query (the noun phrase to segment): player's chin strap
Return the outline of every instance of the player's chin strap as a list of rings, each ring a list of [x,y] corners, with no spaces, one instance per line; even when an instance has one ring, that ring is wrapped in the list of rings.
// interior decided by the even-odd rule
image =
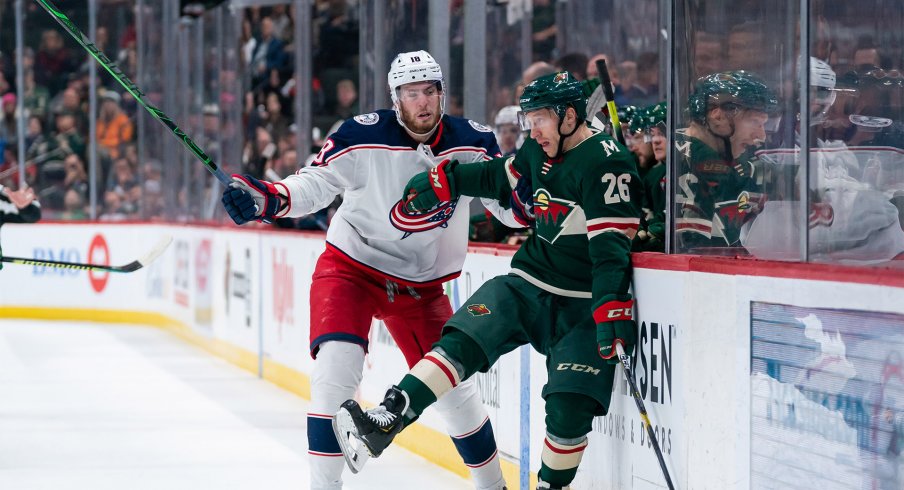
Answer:
[[[703,121],[703,124],[707,131],[714,136],[722,141],[725,149],[725,154],[732,162],[734,158],[730,137],[733,136],[736,130],[734,120],[734,116],[732,116],[730,120],[731,133],[727,136],[720,135],[714,131],[706,120]]]
[[[556,155],[548,159],[551,160],[556,160],[562,156],[565,139],[573,135],[578,130],[580,126],[584,121],[576,118],[576,122],[575,126],[573,130],[567,134],[562,133],[562,126],[564,123],[564,117],[561,117],[557,129],[558,133],[560,137],[559,140]]]

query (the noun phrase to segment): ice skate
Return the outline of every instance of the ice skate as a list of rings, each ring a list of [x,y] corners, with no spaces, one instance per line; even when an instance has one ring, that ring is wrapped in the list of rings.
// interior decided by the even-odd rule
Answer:
[[[560,487],[552,486],[546,482],[540,480],[537,485],[536,490],[569,490],[572,488],[569,486]]]
[[[364,412],[355,400],[349,400],[343,403],[333,420],[333,428],[347,464],[353,473],[357,473],[370,457],[379,457],[405,425],[401,414],[408,408],[408,398],[403,392],[394,386],[388,390],[382,404]]]

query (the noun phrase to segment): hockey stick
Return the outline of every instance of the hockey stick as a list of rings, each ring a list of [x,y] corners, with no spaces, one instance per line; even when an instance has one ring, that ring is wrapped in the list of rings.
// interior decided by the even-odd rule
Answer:
[[[605,59],[598,59],[596,64],[600,79],[603,92],[607,105],[609,115],[613,130],[614,136],[618,142],[624,145],[626,144],[625,138],[621,128],[621,124],[618,117],[617,110],[614,99],[614,92],[609,72],[606,63]]]
[[[136,271],[146,266],[163,253],[172,241],[172,237],[166,236],[152,249],[143,257],[121,266],[112,266],[84,263],[13,257],[4,256],[0,257],[0,262],[5,262],[14,264],[40,266],[80,270],[90,270],[123,273],[128,273]]]
[[[616,343],[616,349],[620,360],[624,368],[624,373],[630,387],[632,396],[634,399],[640,413],[642,420],[646,425],[647,433],[657,457],[669,490],[675,490],[660,447],[635,381],[634,380],[634,374],[629,359],[620,343]]]
[[[144,99],[145,94],[128,78],[116,64],[102,52],[96,46],[58,7],[48,0],[36,0],[51,16],[71,34],[73,38],[107,70],[151,115],[167,127],[206,167],[222,184],[229,186],[232,181],[203,150],[196,145],[165,113],[152,105]]]

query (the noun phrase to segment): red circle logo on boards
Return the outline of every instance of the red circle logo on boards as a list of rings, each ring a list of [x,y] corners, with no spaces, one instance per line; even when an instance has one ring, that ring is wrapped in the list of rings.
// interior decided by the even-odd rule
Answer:
[[[110,255],[108,246],[106,241],[101,234],[96,234],[92,240],[89,246],[87,257],[89,263],[110,266]],[[102,292],[108,281],[110,272],[89,270],[88,275],[92,288],[98,293]]]

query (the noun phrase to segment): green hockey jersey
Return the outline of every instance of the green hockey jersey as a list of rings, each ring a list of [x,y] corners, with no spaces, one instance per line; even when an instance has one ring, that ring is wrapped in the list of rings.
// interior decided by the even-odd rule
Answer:
[[[675,136],[675,144],[678,163],[678,173],[675,197],[676,214],[675,225],[677,245],[680,252],[692,252],[695,247],[722,247],[739,245],[740,230],[746,217],[739,211],[738,198],[741,193],[752,188],[751,178],[739,171],[740,165],[729,157],[720,153],[697,138],[687,135],[684,130],[677,130]]]
[[[470,170],[474,165],[484,165],[485,171],[482,176],[472,175],[466,187],[479,186],[482,197],[500,197],[499,188],[511,189],[512,183],[505,168],[512,167],[519,175],[531,175],[536,230],[513,256],[512,271],[542,289],[562,296],[592,298],[596,307],[603,295],[627,293],[631,278],[630,255],[631,240],[639,227],[641,183],[633,157],[629,150],[604,133],[595,133],[559,157],[551,161],[534,140],[528,139],[516,155],[483,163],[464,166]]]
[[[643,217],[642,226],[648,234],[642,242],[635,241],[635,251],[650,251],[663,252],[665,239],[666,193],[666,166],[664,162],[657,162],[642,178],[643,194],[642,205]]]

